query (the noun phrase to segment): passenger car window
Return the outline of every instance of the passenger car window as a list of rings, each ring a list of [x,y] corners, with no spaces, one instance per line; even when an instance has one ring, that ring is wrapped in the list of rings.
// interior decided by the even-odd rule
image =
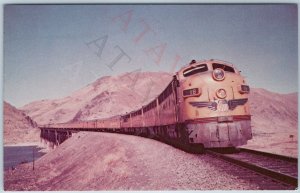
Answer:
[[[226,65],[217,63],[213,63],[212,66],[213,66],[213,70],[217,68],[220,68],[224,70],[224,71],[231,72],[235,73],[235,72],[234,68]]]
[[[183,71],[183,76],[185,77],[193,75],[198,73],[207,71],[208,69],[207,65],[205,64],[200,64],[202,65],[198,65],[194,67],[189,68]]]

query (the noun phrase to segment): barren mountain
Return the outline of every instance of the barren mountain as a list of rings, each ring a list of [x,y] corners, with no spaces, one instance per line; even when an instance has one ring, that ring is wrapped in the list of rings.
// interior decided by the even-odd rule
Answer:
[[[4,144],[13,144],[31,142],[35,142],[39,141],[39,129],[37,128],[37,124],[28,116],[23,112],[14,107],[8,103],[4,101]]]
[[[109,117],[113,115],[122,114],[135,109],[148,102],[161,92],[171,80],[173,78],[170,74],[162,72],[158,73],[152,72],[135,72],[131,73],[127,73],[113,77],[106,76],[99,79],[83,88],[76,91],[69,96],[60,99],[48,100],[43,100],[30,103],[20,108],[28,114],[39,124],[43,124],[65,122],[76,120],[89,120],[99,118]]]
[[[262,130],[257,132],[278,131],[284,132],[292,130],[297,130],[298,116],[298,106],[297,93],[287,94],[280,94],[271,92],[264,89],[252,89],[249,99],[250,101],[251,113],[253,116],[253,123],[255,127]]]
[[[249,98],[252,117],[253,133],[253,139],[248,142],[247,148],[251,148],[274,153],[297,157],[298,153],[298,93],[286,94],[280,94],[271,92],[264,89],[252,89],[251,93]]]

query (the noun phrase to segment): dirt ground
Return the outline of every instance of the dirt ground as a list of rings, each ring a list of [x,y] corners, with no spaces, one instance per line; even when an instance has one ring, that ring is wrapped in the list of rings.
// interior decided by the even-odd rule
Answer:
[[[249,140],[247,144],[248,145],[243,146],[243,147],[251,149],[278,154],[297,158],[298,156],[298,135],[296,130],[295,132],[285,133],[258,133],[252,137],[254,138],[250,140]]]
[[[32,169],[32,163],[24,164],[19,166],[14,170],[6,171],[4,175],[4,186],[5,190],[241,190],[246,189],[251,190],[260,189],[256,185],[227,172],[231,170],[229,167],[224,173],[224,169],[220,169],[214,159],[206,155],[201,155],[191,154],[154,140],[140,137],[107,133],[97,133],[79,132],[59,146],[36,161],[34,172]]]

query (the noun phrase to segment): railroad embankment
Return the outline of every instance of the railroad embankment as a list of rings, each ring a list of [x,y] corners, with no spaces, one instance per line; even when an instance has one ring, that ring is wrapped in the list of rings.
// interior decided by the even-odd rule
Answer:
[[[145,138],[133,136],[107,133],[79,132],[59,146],[36,161],[34,170],[32,170],[32,162],[18,166],[15,170],[6,171],[4,175],[5,190],[223,190],[260,189],[256,185],[248,181],[230,173],[231,169],[227,167],[222,169],[217,161],[206,155],[200,155],[190,154],[157,141]]]

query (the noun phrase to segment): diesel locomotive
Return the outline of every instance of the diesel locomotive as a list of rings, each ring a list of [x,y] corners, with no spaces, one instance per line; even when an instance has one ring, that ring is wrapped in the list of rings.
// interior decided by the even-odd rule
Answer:
[[[112,117],[107,119],[102,119],[90,121],[82,121],[70,123],[62,123],[42,126],[42,128],[56,128],[68,130],[91,131],[113,132],[127,134],[137,135],[161,140],[184,149],[194,151],[201,151],[206,148],[227,148],[234,147],[246,144],[252,137],[251,120],[248,97],[250,90],[239,70],[228,62],[213,59],[199,61],[192,60],[190,63],[183,67],[174,75],[172,80],[163,91],[159,95],[146,105],[129,113]]]

